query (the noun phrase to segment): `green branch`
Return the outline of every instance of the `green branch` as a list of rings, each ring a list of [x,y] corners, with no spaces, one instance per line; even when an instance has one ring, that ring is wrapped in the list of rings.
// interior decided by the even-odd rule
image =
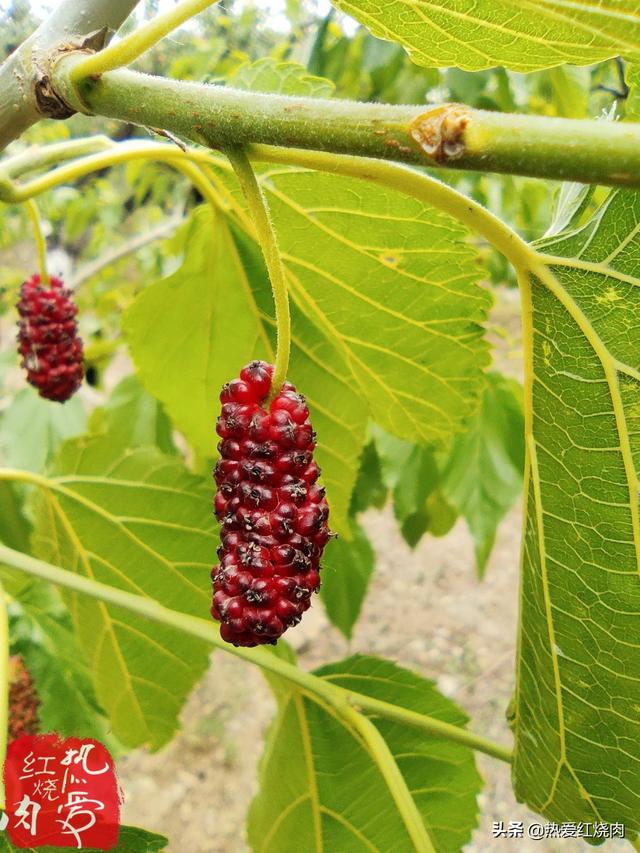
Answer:
[[[224,642],[220,637],[218,627],[213,622],[172,610],[151,599],[115,588],[52,565],[0,544],[0,563],[59,586],[135,613],[144,618],[166,625],[203,640],[213,646],[272,673],[296,685],[311,697],[318,697],[341,715],[348,718],[356,709],[411,725],[435,737],[450,740],[508,762],[512,759],[509,751],[460,727],[348,690],[335,685],[278,658],[265,649],[236,648]],[[16,479],[55,489],[55,482],[28,472],[0,469],[0,479]]]
[[[101,115],[144,126],[161,128],[211,148],[241,146],[255,143],[369,157],[430,166],[498,172],[613,185],[640,186],[640,124],[600,121],[564,119],[488,112],[449,104],[424,111],[424,106],[399,106],[297,97],[241,91],[227,87],[184,82],[120,70],[74,84],[75,68],[85,60],[77,55],[64,55],[56,65],[52,76],[57,94],[74,110]]]
[[[257,180],[250,162],[244,150],[236,147],[224,150],[234,170],[246,199],[256,232],[257,239],[261,247],[271,284],[275,308],[277,336],[277,348],[271,390],[267,403],[273,400],[280,391],[287,376],[291,347],[291,319],[286,275],[280,252],[276,235],[265,196]]]

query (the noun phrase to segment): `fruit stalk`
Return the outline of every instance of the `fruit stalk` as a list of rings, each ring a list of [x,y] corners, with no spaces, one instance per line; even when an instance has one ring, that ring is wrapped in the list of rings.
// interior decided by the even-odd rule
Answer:
[[[41,282],[45,285],[49,285],[49,277],[47,269],[47,254],[46,241],[43,233],[41,220],[37,204],[30,198],[26,203],[27,212],[31,221],[36,247]]]
[[[270,279],[275,307],[277,335],[277,348],[273,378],[267,404],[271,403],[279,393],[287,375],[291,348],[291,321],[286,274],[279,249],[276,235],[265,196],[258,182],[253,169],[245,151],[240,148],[229,148],[225,152],[233,167],[248,205]]]

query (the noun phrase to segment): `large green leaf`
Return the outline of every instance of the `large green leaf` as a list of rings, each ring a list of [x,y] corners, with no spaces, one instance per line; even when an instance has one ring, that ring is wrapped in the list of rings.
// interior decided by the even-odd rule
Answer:
[[[521,389],[517,383],[496,373],[489,373],[481,407],[468,424],[468,430],[455,438],[442,476],[444,494],[466,519],[474,539],[476,562],[481,575],[494,542],[498,524],[513,504],[521,491],[524,462],[524,426]]]
[[[612,192],[591,221],[577,230],[540,243],[553,276],[533,277],[532,306],[525,305],[525,317],[532,317],[532,351],[529,358],[531,431],[528,441],[528,474],[515,728],[517,741],[514,772],[516,794],[551,820],[622,822],[629,836],[640,829],[640,523],[638,515],[638,473],[640,461],[640,279],[637,275],[640,246],[640,203],[636,192]]]
[[[564,0],[439,0],[394,0],[385,4],[375,0],[333,0],[334,5],[366,25],[377,37],[402,43],[416,63],[427,66],[455,66],[469,70],[477,70],[499,65],[524,72],[566,64],[586,65],[619,55],[636,56],[640,50],[640,12],[636,0],[598,0],[594,2],[568,2]]]
[[[383,187],[308,170],[276,168],[261,172],[261,181],[271,207],[295,304],[333,345],[348,370],[352,393],[366,401],[374,420],[391,433],[413,441],[444,443],[478,404],[484,381],[482,370],[489,360],[481,326],[492,298],[478,284],[477,257],[464,227],[444,213]]]
[[[117,845],[111,849],[111,853],[162,853],[166,848],[169,842],[167,838],[136,827],[121,826]],[[34,848],[14,847],[9,840],[7,835],[3,833],[0,836],[0,853],[13,853],[19,849],[22,853],[60,853],[61,847],[41,846]],[[84,848],[86,853],[103,853],[95,848]]]
[[[237,257],[225,218],[217,215],[213,220],[209,209],[203,207],[195,212],[186,236],[184,262],[174,274],[144,290],[129,309],[125,318],[124,329],[140,379],[151,394],[164,404],[168,413],[199,455],[205,458],[214,456],[217,442],[215,423],[219,408],[218,396],[222,385],[238,373],[240,368],[254,355],[259,335],[259,327],[254,314],[247,309],[246,279]]]
[[[393,853],[408,853],[415,850],[386,782],[359,734],[348,725],[289,685],[287,690],[278,690],[279,713],[270,730],[260,772],[260,790],[249,812],[248,837],[253,849],[262,853],[297,853],[314,850]],[[426,736],[417,729],[373,717],[416,804],[436,851],[459,851],[468,840],[477,820],[476,796],[482,786],[472,751],[455,743]],[[467,717],[454,703],[442,696],[431,682],[386,660],[365,656],[355,656],[317,670],[316,674],[332,683],[463,727]]]
[[[33,539],[37,556],[101,582],[154,599],[178,611],[206,616],[210,605],[210,567],[215,558],[217,538],[211,516],[211,492],[207,484],[187,474],[179,462],[152,449],[114,454],[108,436],[71,442],[63,447],[56,469],[35,504],[37,523]],[[110,717],[114,733],[126,745],[148,744],[155,749],[165,743],[175,730],[182,703],[207,664],[207,645],[169,628],[143,620],[117,608],[70,594],[67,598],[81,648],[85,651],[100,703]]]

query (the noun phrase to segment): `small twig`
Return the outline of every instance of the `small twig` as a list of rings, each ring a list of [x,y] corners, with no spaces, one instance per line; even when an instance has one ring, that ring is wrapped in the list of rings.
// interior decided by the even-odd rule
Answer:
[[[184,0],[178,6],[163,14],[157,16],[118,42],[97,53],[90,56],[75,65],[71,74],[71,81],[77,85],[85,78],[98,76],[129,64],[134,61],[182,24],[219,0]]]
[[[134,253],[148,244],[169,236],[184,220],[183,214],[178,214],[150,231],[140,235],[80,267],[69,283],[70,287],[75,290],[98,274],[102,270],[112,265],[128,255]]]

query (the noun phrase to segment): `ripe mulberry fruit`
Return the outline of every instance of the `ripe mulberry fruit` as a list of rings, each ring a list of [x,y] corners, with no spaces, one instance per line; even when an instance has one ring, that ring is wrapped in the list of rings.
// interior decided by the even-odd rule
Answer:
[[[9,704],[8,737],[10,742],[23,735],[33,735],[39,732],[40,723],[38,713],[38,709],[41,704],[31,675],[20,656],[12,656],[9,660]]]
[[[214,505],[216,516],[222,525],[218,564],[212,570],[213,592],[212,616],[221,622],[221,637],[237,646],[252,646],[268,643],[274,644],[287,628],[298,623],[310,604],[311,595],[320,587],[320,561],[324,547],[331,536],[327,523],[329,511],[323,488],[317,484],[320,469],[313,459],[315,438],[304,399],[291,383],[286,382],[267,410],[264,405],[271,388],[273,366],[256,360],[242,370],[239,378],[225,385],[220,396],[222,411],[217,423],[220,457],[214,472],[217,488]]]
[[[21,366],[26,369],[28,382],[37,389],[41,397],[62,403],[69,399],[80,386],[83,378],[83,344],[77,333],[76,313],[77,308],[72,299],[71,291],[65,288],[61,279],[52,276],[48,284],[42,284],[40,275],[36,274],[22,284],[19,301],[17,306],[19,314],[18,350],[22,357]]]

